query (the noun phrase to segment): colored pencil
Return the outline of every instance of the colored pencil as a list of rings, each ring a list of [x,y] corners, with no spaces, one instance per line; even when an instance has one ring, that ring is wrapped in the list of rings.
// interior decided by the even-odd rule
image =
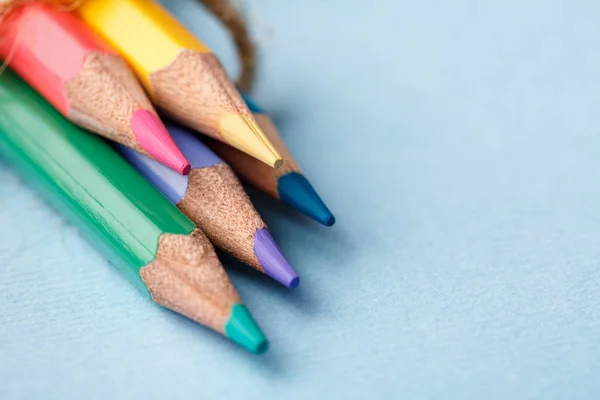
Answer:
[[[268,342],[243,304],[224,271],[209,241],[199,229],[148,182],[113,149],[99,137],[88,134],[65,119],[12,72],[7,71],[0,76],[0,152],[27,179],[33,182],[52,204],[60,211],[124,274],[144,293],[157,303],[222,333],[232,340],[254,352],[265,351]]]
[[[91,131],[151,156],[180,173],[188,173],[190,165],[172,140],[134,74],[123,59],[99,36],[74,14],[59,11],[46,4],[33,3],[19,8],[0,24],[0,56],[8,62],[11,68],[15,71],[65,116],[73,122]]]
[[[332,226],[335,222],[335,218],[303,173],[285,145],[270,117],[246,95],[242,93],[243,97],[262,129],[284,158],[284,163],[282,167],[276,170],[264,166],[260,163],[231,147],[213,140],[205,141],[224,161],[228,163],[240,178],[251,186],[285,203],[326,226]]]
[[[127,160],[160,191],[201,229],[215,245],[259,271],[268,275],[287,287],[294,288],[299,284],[299,277],[282,254],[257,211],[254,207],[239,181],[229,166],[220,159],[191,132],[178,125],[166,122],[167,127],[176,142],[191,163],[192,167],[189,176],[181,176],[151,159],[122,146],[118,148]]]
[[[163,8],[152,0],[88,0],[82,4],[78,11],[88,24],[107,39],[132,65],[145,85],[159,111],[176,121],[239,149],[272,167],[278,168],[282,162],[281,156],[269,141],[258,125],[215,55]]]

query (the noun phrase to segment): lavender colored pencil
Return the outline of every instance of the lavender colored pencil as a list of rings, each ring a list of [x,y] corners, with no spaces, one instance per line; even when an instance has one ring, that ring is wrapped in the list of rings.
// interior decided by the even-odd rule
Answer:
[[[287,287],[294,288],[299,284],[299,277],[283,255],[230,167],[219,158],[188,130],[167,121],[166,126],[178,146],[192,165],[190,175],[182,176],[153,160],[124,146],[117,147],[122,155],[160,191],[198,226],[214,244],[246,264],[271,277]]]

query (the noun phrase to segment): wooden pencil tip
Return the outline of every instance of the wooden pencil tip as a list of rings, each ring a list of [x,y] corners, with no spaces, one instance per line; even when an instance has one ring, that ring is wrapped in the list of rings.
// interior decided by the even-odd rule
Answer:
[[[233,340],[251,349],[260,349],[262,341],[266,340],[246,309],[239,311],[240,299],[228,278],[210,242],[200,230],[196,229],[188,235],[164,233],[160,238],[156,258],[151,262],[140,269],[139,273],[151,296],[156,303],[179,313],[218,332],[225,334]]]

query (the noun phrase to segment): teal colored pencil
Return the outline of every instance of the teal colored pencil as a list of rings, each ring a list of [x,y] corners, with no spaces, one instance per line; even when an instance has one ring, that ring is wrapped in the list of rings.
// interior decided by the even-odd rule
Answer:
[[[72,125],[12,72],[4,71],[0,77],[0,153],[60,211],[125,275],[144,293],[157,303],[217,331],[250,350],[258,353],[266,350],[268,342],[252,318],[233,287],[207,238],[189,219],[163,196],[103,140]]]
[[[284,162],[281,168],[274,169],[260,163],[254,159],[231,147],[211,139],[205,141],[222,159],[228,163],[240,178],[251,186],[283,202],[326,226],[332,226],[335,222],[335,218],[303,173],[285,145],[270,117],[247,96],[242,93],[244,99],[259,125],[278,152],[283,156]]]

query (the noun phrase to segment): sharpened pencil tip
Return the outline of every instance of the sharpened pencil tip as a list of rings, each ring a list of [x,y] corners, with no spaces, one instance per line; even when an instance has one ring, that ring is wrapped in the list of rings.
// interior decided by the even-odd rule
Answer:
[[[289,288],[293,288],[291,289],[298,287],[298,286],[300,282],[300,278],[298,276],[296,277],[290,281],[289,286]]]
[[[222,136],[228,144],[242,151],[274,168],[280,168],[283,164],[283,158],[266,136],[252,116],[241,114],[227,114],[221,118],[220,125],[220,132]]]
[[[188,162],[188,164],[184,166],[183,167],[180,173],[180,174],[184,175],[188,175],[191,171],[191,166]]]
[[[269,345],[268,341],[246,307],[242,304],[237,304],[232,308],[230,317],[225,327],[225,332],[228,338],[254,353],[259,354],[263,353],[267,350]]]
[[[167,130],[163,123],[157,115],[147,110],[141,109],[137,109],[133,114],[130,122],[132,130],[137,140],[143,149],[154,159],[183,175],[189,174],[191,167],[190,163],[181,152]]]
[[[292,172],[279,177],[278,182],[278,190],[280,199],[297,210],[326,226],[332,226],[335,222],[335,217],[327,207],[310,183],[303,175],[296,172]]]
[[[256,231],[254,237],[254,252],[265,273],[285,286],[289,288],[293,288],[297,287],[299,283],[299,279],[298,275],[284,256],[267,229],[261,228]]]

